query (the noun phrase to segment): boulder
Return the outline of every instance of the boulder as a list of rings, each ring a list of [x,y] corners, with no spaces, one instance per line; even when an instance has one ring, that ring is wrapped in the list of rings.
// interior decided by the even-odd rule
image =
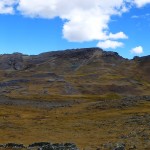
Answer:
[[[125,150],[125,144],[123,143],[117,143],[114,149],[112,150]]]

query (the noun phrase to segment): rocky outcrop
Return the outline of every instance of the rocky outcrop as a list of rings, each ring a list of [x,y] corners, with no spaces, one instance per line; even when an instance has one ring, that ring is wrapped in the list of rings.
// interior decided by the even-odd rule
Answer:
[[[26,147],[22,144],[10,143],[6,143],[8,144],[0,144],[0,148],[5,148],[18,149],[22,149]]]
[[[15,53],[11,54],[5,54],[0,56],[0,69],[5,69],[3,70],[7,69],[22,70],[24,68],[23,55],[24,54],[18,53]]]
[[[25,146],[22,144],[11,143],[5,144],[0,144],[0,150],[1,148],[5,149],[9,148],[10,149],[20,149],[35,150],[79,150],[75,144],[73,143],[60,143],[62,144],[58,143],[54,143],[54,144],[47,142],[40,142],[38,143],[34,143],[27,146]]]
[[[135,56],[133,59],[134,61],[143,62],[150,62],[150,55],[146,56],[140,57],[139,56]]]
[[[117,52],[107,51],[103,51],[102,56],[105,57],[111,57],[123,59],[124,58],[120,56]]]
[[[7,149],[12,150],[10,149],[16,150],[20,149],[21,150],[21,149],[26,150],[79,150],[79,148],[73,143],[54,143],[54,144],[47,142],[37,142],[39,143],[34,143],[27,146],[26,146],[22,144],[11,143],[5,144],[0,144],[0,149],[7,150]],[[110,143],[103,144],[98,148],[94,150],[126,150],[126,144],[124,143],[114,143],[108,142]],[[130,146],[131,147],[127,149],[129,150],[135,150],[138,148],[134,145]],[[86,148],[85,150],[87,150]]]

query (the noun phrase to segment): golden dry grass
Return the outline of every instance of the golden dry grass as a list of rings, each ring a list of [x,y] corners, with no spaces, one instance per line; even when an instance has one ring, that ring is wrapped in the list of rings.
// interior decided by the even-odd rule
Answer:
[[[150,146],[148,141],[146,142],[141,135],[138,135],[138,132],[142,131],[150,137],[150,132],[148,124],[150,118],[139,118],[146,115],[150,113],[150,103],[144,103],[140,105],[121,110],[122,109],[97,110],[99,109],[86,109],[92,102],[85,102],[80,104],[79,104],[72,107],[58,108],[50,110],[32,108],[30,107],[5,106],[1,105],[0,108],[0,143],[14,142],[28,144],[34,142],[42,141],[59,142],[73,142],[77,144],[79,148],[94,149],[98,148],[102,144],[110,142],[126,142],[128,146],[132,145],[132,142],[136,144],[140,150],[143,145]],[[125,139],[119,138],[122,136],[129,136],[129,138]],[[135,133],[135,138],[131,137],[129,135]],[[132,118],[137,117],[137,120],[132,120]]]

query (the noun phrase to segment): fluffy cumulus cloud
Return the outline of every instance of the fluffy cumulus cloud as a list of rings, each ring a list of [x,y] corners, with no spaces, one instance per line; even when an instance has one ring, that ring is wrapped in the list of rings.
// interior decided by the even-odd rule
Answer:
[[[125,45],[121,42],[109,40],[107,40],[105,41],[99,42],[97,45],[97,46],[102,48],[105,49],[109,49],[110,48],[115,49],[119,47],[123,47]]]
[[[139,55],[143,53],[143,47],[142,46],[138,46],[138,47],[133,48],[131,51],[132,54],[136,54]]]
[[[95,40],[100,41],[97,45],[109,44],[107,47],[113,48],[122,46],[122,43],[115,40],[124,39],[128,39],[127,35],[122,31],[118,31],[118,33],[111,33],[108,26],[111,19],[111,16],[116,15],[120,15],[128,11],[133,5],[137,5],[137,7],[141,7],[149,3],[150,3],[150,0],[69,0],[15,0],[0,0],[0,13],[8,13],[12,14],[14,11],[14,5],[17,4],[16,9],[23,15],[27,17],[42,18],[52,19],[58,17],[65,21],[62,29],[63,37],[69,41],[74,42],[80,42],[91,41]]]
[[[106,1],[100,0],[74,0],[70,1],[66,0],[20,0],[19,4],[18,9],[23,15],[31,17],[35,17],[48,18],[50,19],[55,17],[59,17],[64,20],[66,20],[63,27],[63,37],[69,41],[74,42],[80,42],[96,40],[117,39],[121,38],[122,39],[127,37],[123,32],[113,33],[115,34],[109,33],[109,31],[108,24],[112,15],[119,15],[126,11],[127,11],[127,3],[124,2],[124,0],[104,0]]]
[[[0,0],[0,14],[13,14],[14,12],[14,5],[18,3],[18,0]]]

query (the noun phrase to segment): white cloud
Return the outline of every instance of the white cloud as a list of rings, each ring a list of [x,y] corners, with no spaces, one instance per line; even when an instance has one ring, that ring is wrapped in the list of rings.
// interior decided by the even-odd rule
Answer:
[[[14,5],[17,4],[18,0],[0,0],[0,14],[13,14],[14,12]]]
[[[118,31],[118,33],[112,33],[109,29],[109,22],[111,21],[111,17],[115,15],[120,15],[130,10],[130,8],[134,5],[141,7],[149,3],[150,3],[150,0],[69,0],[15,0],[0,0],[0,14],[4,13],[7,14],[14,14],[14,5],[17,4],[17,10],[23,15],[27,17],[36,18],[43,18],[52,19],[58,17],[65,21],[62,29],[63,37],[69,41],[76,42],[80,42],[96,40],[101,41],[97,44],[104,47],[109,48],[115,48],[123,46],[123,43],[115,40],[123,39],[127,39],[129,37],[121,31]],[[109,45],[111,46],[105,46],[105,44]]]
[[[110,33],[108,37],[110,38],[108,39],[115,39],[113,40],[122,39],[128,39],[128,36],[126,35],[122,32],[119,32],[115,34]]]
[[[135,54],[139,55],[143,53],[144,51],[143,52],[143,47],[141,46],[140,46],[133,48],[130,52],[133,54]]]
[[[62,19],[66,20],[63,27],[63,37],[69,41],[76,42],[92,41],[93,40],[119,39],[119,35],[122,38],[126,38],[125,33],[121,32],[115,34],[109,33],[109,29],[108,24],[112,15],[120,15],[129,9],[126,5],[126,2],[123,0],[104,0],[106,1],[100,0],[70,0],[72,1],[64,0],[20,0],[19,4],[18,9],[23,15],[30,17],[36,17],[52,19],[53,18],[58,17]]]
[[[138,7],[142,7],[148,4],[150,4],[150,0],[134,0],[134,2],[137,6]]]
[[[105,41],[100,41],[97,45],[97,46],[102,48],[105,49],[109,49],[110,48],[115,49],[119,47],[123,47],[125,45],[121,42],[108,40]]]

